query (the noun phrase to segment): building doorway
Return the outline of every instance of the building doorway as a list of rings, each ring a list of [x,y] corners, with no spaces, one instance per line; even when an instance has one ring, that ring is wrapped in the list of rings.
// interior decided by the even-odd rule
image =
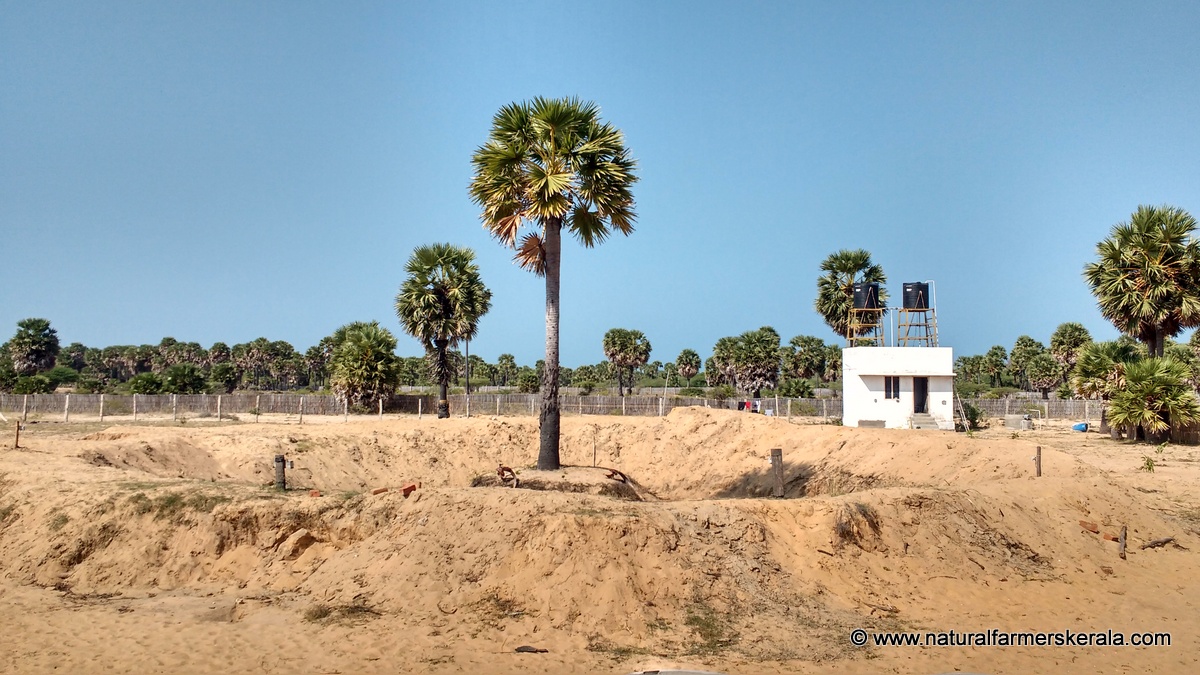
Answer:
[[[928,386],[928,377],[914,377],[913,382],[913,412],[916,414],[923,414],[927,412]]]

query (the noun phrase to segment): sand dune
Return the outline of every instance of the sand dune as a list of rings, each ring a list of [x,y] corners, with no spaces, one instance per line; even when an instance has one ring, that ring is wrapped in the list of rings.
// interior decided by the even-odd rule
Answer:
[[[1199,651],[1200,454],[1189,448],[1168,448],[1154,473],[1136,472],[1145,449],[1061,430],[963,435],[807,425],[728,411],[680,408],[664,418],[565,417],[562,472],[534,472],[535,421],[510,418],[363,420],[334,425],[240,424],[197,426],[30,425],[20,450],[0,450],[0,593],[8,610],[0,615],[0,670],[11,672],[544,672],[617,673],[682,663],[731,673],[854,672],[1196,672]],[[1170,631],[1171,647],[854,647],[847,637],[854,630]],[[770,448],[783,448],[787,499],[771,499]],[[286,495],[270,488],[276,453],[295,461]],[[519,470],[524,489],[499,488],[492,479],[498,462]],[[1129,530],[1128,560],[1100,535]],[[1045,477],[1033,479],[1030,456],[1041,445]],[[630,480],[620,486],[593,465],[620,469]],[[1175,543],[1146,551],[1139,546],[1168,535]],[[515,654],[518,645],[543,647],[548,653]],[[421,487],[406,498],[397,488],[420,481]],[[1080,520],[1096,523],[1099,535],[1080,528]]]

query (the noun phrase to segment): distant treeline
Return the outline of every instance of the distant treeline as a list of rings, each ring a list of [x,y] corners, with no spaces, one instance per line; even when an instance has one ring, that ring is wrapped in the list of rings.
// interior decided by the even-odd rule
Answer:
[[[166,336],[156,344],[91,347],[76,341],[61,347],[57,333],[47,319],[31,318],[18,322],[16,333],[0,347],[0,392],[23,394],[51,393],[61,388],[80,393],[159,394],[231,393],[235,391],[315,392],[336,389],[333,376],[335,351],[347,327],[339,329],[302,353],[286,341],[263,338],[231,345],[219,341],[208,347]],[[604,337],[605,361],[560,369],[559,386],[579,388],[584,394],[612,389],[621,392],[624,387],[682,387],[684,395],[706,395],[722,398],[746,395],[812,396],[815,389],[840,379],[840,348],[810,336],[799,336],[783,346],[776,331],[766,327],[717,341],[710,358],[702,363],[695,351],[686,349],[673,361],[650,360],[650,344],[640,332],[614,328]],[[449,351],[453,386],[464,387],[469,373],[471,386],[502,387],[525,393],[538,391],[543,361],[528,365],[518,364],[512,354],[502,354],[493,364],[474,354],[466,358],[460,350]],[[395,386],[434,387],[426,357],[395,357]]]

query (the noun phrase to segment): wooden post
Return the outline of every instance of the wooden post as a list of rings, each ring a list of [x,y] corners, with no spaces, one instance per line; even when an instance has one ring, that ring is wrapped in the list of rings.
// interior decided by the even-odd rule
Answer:
[[[777,498],[782,498],[784,495],[784,482],[782,456],[782,449],[770,449],[770,460],[774,483],[772,495]]]
[[[1035,473],[1036,477],[1041,477],[1042,473],[1042,450],[1041,446],[1037,446],[1036,450],[1035,459]]]
[[[622,411],[622,412],[623,417],[626,413],[626,401],[625,397],[621,397]]]
[[[827,420],[828,416],[828,410],[827,412],[828,403],[828,399],[822,398],[822,416],[823,420]]]
[[[343,408],[344,422],[348,422],[348,396],[343,402]]]
[[[256,394],[255,405],[255,422],[257,423],[259,420],[259,415],[261,414],[260,401],[261,396]]]
[[[496,403],[496,416],[500,416],[500,395],[497,394],[495,399]]]
[[[178,394],[172,394],[172,409],[173,421],[178,421]]]
[[[578,399],[578,413],[581,417],[583,414],[583,400],[582,402],[583,397],[581,394]]]
[[[787,418],[790,422],[791,416],[792,400],[789,398],[787,402]]]
[[[19,439],[21,427],[21,422],[17,421],[15,425],[15,436],[13,449],[20,449],[19,443]]]
[[[28,394],[23,395],[22,413],[21,421],[23,422],[27,421],[28,398]]]
[[[1119,555],[1122,560],[1126,559],[1127,528],[1128,527],[1123,525],[1121,531],[1118,542],[1119,544]]]
[[[286,491],[286,460],[285,455],[278,454],[274,456],[275,482],[275,487],[279,490]]]
[[[659,415],[660,417],[664,416],[665,400],[665,398],[660,398],[659,404]]]
[[[100,394],[100,409],[99,418],[102,423],[104,419],[105,395],[104,394]]]
[[[302,426],[305,407],[305,400],[303,396],[301,396],[299,406],[299,422]]]
[[[137,398],[136,392],[133,396],[132,404],[133,410],[133,419],[136,423],[138,415]]]
[[[421,419],[423,412],[423,396],[418,398],[418,419]]]
[[[221,421],[222,417],[222,396],[218,394],[217,399],[217,413],[218,421]]]
[[[64,422],[69,422],[70,398],[70,394],[65,394],[64,411]]]
[[[378,401],[378,409],[379,419],[382,420],[383,418],[383,400],[382,395]]]
[[[465,400],[465,407],[466,417],[470,419],[471,413],[471,396],[468,389]]]
[[[779,398],[778,393],[775,396],[775,406],[773,411],[773,415],[778,418],[780,410]]]
[[[530,405],[530,415],[536,414],[535,405],[536,400],[536,396],[532,394],[529,395]]]

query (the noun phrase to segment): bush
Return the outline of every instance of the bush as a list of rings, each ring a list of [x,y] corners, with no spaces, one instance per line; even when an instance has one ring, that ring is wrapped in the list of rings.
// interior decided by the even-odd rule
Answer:
[[[205,392],[205,380],[199,368],[192,364],[177,364],[169,367],[162,373],[162,385],[161,389],[162,393],[185,394],[196,394]]]
[[[584,396],[591,395],[596,386],[596,383],[591,381],[581,381],[576,386],[580,389],[579,395]]]
[[[52,391],[62,384],[68,384],[77,382],[79,378],[79,372],[69,367],[60,365],[42,374],[51,381]]]
[[[963,412],[966,417],[967,430],[978,430],[986,427],[986,417],[983,410],[965,401],[960,401],[962,406]]]
[[[221,363],[213,366],[210,371],[209,376],[210,387],[215,390],[211,393],[232,393],[236,387],[239,377],[236,368],[232,365],[228,363]]]
[[[684,397],[705,397],[705,391],[701,388],[691,386],[680,389],[677,396]]]
[[[54,392],[54,386],[49,378],[44,375],[21,376],[17,378],[13,387],[13,394],[45,394]]]
[[[75,392],[81,394],[88,394],[103,393],[105,390],[104,384],[97,378],[85,375],[80,377],[75,386]]]
[[[710,389],[709,394],[710,397],[722,401],[736,396],[736,393],[732,386],[727,384],[714,387]]]
[[[521,393],[537,393],[540,389],[540,380],[535,372],[529,371],[521,373],[518,379],[518,391]]]
[[[809,380],[792,378],[784,381],[780,385],[776,390],[777,395],[790,398],[809,398],[813,397],[814,391],[813,383]]]
[[[153,373],[142,373],[135,376],[128,381],[126,385],[130,393],[137,394],[151,395],[160,393],[162,389],[163,384],[159,376]]]

